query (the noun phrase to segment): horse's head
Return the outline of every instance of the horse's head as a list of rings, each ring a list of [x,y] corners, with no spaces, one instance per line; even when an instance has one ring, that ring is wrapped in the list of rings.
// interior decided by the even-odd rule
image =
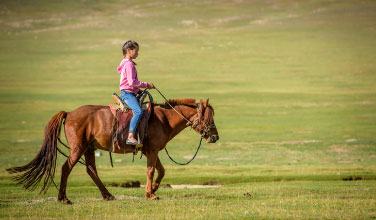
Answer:
[[[201,99],[200,102],[197,107],[197,113],[193,118],[192,128],[197,132],[205,139],[206,139],[207,143],[215,143],[219,138],[217,129],[214,122],[214,111],[211,105],[208,104],[209,100],[208,98],[204,103]]]

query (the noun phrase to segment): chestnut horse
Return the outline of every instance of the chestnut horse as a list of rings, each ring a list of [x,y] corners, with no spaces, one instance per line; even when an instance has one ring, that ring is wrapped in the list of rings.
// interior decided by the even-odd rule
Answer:
[[[98,149],[110,151],[112,143],[113,133],[113,124],[115,119],[108,106],[86,105],[79,108],[71,112],[62,111],[53,116],[46,126],[44,141],[39,152],[31,162],[23,166],[7,169],[11,173],[22,173],[14,178],[19,184],[23,184],[25,189],[35,189],[39,182],[43,179],[43,185],[41,191],[46,192],[53,181],[55,172],[57,152],[57,140],[59,137],[62,123],[64,119],[65,136],[70,147],[70,154],[62,167],[62,172],[58,200],[66,204],[72,204],[66,195],[66,187],[68,177],[72,169],[84,154],[86,165],[86,171],[100,190],[102,195],[105,200],[112,200],[116,198],[108,191],[98,176],[96,168],[94,151]],[[208,104],[208,100],[197,103],[194,99],[176,99],[164,104],[156,104],[153,108],[153,113],[150,117],[147,131],[148,135],[145,137],[142,152],[147,158],[147,182],[145,191],[145,195],[147,199],[153,200],[158,198],[155,194],[164,176],[165,171],[158,156],[158,152],[165,148],[166,144],[180,132],[187,127],[190,126],[205,139],[209,143],[215,143],[219,138],[218,133],[214,123],[214,111],[211,105]],[[129,153],[133,152],[131,147],[129,150],[120,150],[116,149],[115,153]],[[153,180],[155,169],[159,172],[154,184]]]

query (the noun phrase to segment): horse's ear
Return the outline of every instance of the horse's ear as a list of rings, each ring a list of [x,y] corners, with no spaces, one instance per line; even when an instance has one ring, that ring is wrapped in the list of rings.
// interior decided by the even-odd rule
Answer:
[[[204,101],[204,107],[206,108],[208,105],[209,99],[206,99],[205,103]]]

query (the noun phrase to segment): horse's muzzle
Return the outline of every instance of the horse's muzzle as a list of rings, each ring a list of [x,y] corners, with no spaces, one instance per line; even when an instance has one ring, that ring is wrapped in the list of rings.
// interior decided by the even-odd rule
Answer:
[[[219,141],[219,136],[217,135],[213,135],[208,138],[210,140],[207,140],[207,143],[215,143],[218,139]]]

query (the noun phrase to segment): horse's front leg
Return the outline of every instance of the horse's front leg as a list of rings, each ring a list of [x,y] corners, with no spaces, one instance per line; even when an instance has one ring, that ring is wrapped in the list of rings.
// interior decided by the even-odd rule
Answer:
[[[154,194],[158,189],[163,178],[165,174],[165,170],[163,166],[160,161],[159,157],[158,158],[157,156],[156,167],[158,174],[156,181],[152,184],[152,193]]]
[[[158,151],[154,150],[152,150],[146,154],[147,158],[147,182],[145,191],[145,195],[148,199],[153,200],[158,200],[159,198],[153,193],[152,188],[152,184],[157,161],[158,157]]]

